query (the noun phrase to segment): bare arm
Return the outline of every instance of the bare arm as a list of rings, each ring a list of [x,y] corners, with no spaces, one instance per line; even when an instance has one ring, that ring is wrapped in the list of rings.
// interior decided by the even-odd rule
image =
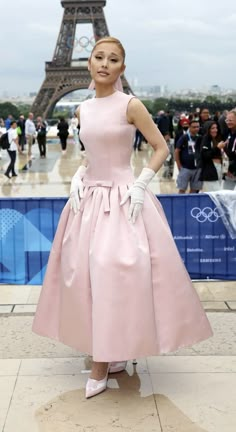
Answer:
[[[127,119],[129,123],[134,124],[137,129],[141,132],[147,141],[152,147],[155,150],[149,162],[148,167],[149,168],[156,172],[160,169],[169,153],[169,150],[167,146],[166,142],[163,137],[156,125],[153,121],[149,113],[145,107],[139,99],[133,98],[130,102],[128,106],[127,113]]]
[[[21,153],[21,149],[19,143],[19,138],[17,137],[18,138],[14,139],[15,144],[16,143],[18,151]]]
[[[175,150],[175,160],[177,164],[178,169],[180,170],[182,166],[181,167],[180,154],[180,150],[181,149],[177,148]]]

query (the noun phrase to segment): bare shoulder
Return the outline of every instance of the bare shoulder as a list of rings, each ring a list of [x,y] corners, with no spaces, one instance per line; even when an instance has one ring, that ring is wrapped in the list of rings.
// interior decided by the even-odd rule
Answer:
[[[149,116],[149,114],[145,106],[144,105],[138,98],[135,97],[131,99],[128,105],[127,112],[127,119],[129,123],[134,123],[136,118],[140,116],[146,115]]]

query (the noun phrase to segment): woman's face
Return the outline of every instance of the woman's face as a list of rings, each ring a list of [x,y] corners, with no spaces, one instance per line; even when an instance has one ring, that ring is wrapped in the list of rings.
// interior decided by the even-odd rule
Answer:
[[[216,137],[218,133],[218,128],[216,124],[213,124],[210,129],[209,131],[210,135],[212,138],[216,138]]]
[[[113,85],[121,74],[124,72],[125,68],[123,56],[118,44],[105,42],[98,45],[94,50],[89,61],[88,67],[92,77],[97,84],[106,85]]]

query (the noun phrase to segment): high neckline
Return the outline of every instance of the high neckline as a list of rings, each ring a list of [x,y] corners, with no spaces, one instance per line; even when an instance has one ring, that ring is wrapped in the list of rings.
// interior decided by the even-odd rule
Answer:
[[[119,92],[117,90],[115,91],[111,94],[107,96],[101,97],[96,97],[95,95],[94,99],[97,100],[102,100],[107,99],[112,97]]]

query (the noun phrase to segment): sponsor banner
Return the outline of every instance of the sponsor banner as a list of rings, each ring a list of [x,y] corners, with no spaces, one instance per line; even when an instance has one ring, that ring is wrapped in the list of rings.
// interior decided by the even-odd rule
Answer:
[[[158,197],[163,206],[175,240],[178,249],[190,275],[194,279],[215,279],[236,280],[236,240],[231,238],[222,221],[221,215],[212,200],[205,194],[189,194],[187,195],[162,195]]]
[[[66,198],[45,198],[9,199],[0,199],[0,284],[20,284],[41,285],[45,274],[49,254],[61,212],[67,200]],[[161,195],[157,197],[162,205],[171,228],[173,236],[180,254],[192,279],[217,279],[236,280],[236,240],[231,239],[214,204],[207,195],[203,194],[192,195]]]

